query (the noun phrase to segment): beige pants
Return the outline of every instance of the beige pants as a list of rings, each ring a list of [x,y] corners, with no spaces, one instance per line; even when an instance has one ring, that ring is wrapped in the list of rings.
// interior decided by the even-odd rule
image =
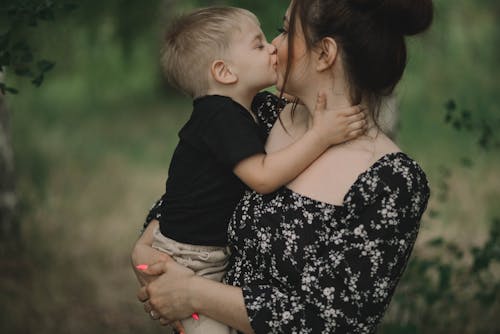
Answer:
[[[225,274],[228,263],[230,252],[229,247],[206,246],[192,245],[178,242],[161,234],[158,227],[154,231],[153,247],[172,256],[176,261],[194,271],[196,275],[220,282]],[[191,318],[182,321],[186,334],[225,334],[236,333],[230,327],[200,314],[198,322]]]

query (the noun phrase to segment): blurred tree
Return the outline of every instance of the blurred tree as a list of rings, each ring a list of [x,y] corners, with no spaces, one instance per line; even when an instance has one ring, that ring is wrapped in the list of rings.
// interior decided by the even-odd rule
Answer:
[[[26,30],[37,26],[40,21],[54,20],[54,11],[60,7],[53,1],[38,2],[34,1],[4,1],[0,6],[0,107],[0,239],[13,237],[18,229],[14,222],[14,217],[16,202],[14,179],[14,166],[10,135],[9,115],[6,102],[5,93],[17,94],[17,89],[8,86],[5,82],[5,69],[12,70],[16,75],[29,78],[34,85],[39,86],[43,83],[45,73],[53,68],[54,64],[46,60],[36,60],[31,47],[25,37]],[[64,10],[71,10],[71,6],[65,3]]]
[[[10,138],[9,119],[9,115],[7,111],[4,94],[0,91],[0,241],[5,236],[13,235],[12,228],[15,226],[12,224],[16,202],[16,197],[14,191],[14,165],[12,148]],[[0,71],[0,83],[4,81],[4,73]]]
[[[91,33],[88,35],[96,37],[103,22],[112,24],[116,38],[121,42],[124,56],[130,55],[135,40],[146,34],[150,34],[152,26],[158,21],[154,19],[157,15],[161,0],[147,0],[140,2],[129,0],[99,1],[95,0],[82,2],[77,6],[69,0],[3,0],[0,4],[0,239],[15,237],[18,226],[14,223],[15,209],[17,200],[15,194],[15,174],[13,156],[10,137],[9,115],[7,107],[6,94],[18,94],[17,89],[8,85],[5,79],[8,71],[10,76],[15,75],[30,80],[32,84],[38,87],[43,83],[46,73],[54,67],[55,63],[42,58],[38,47],[43,46],[44,41],[37,37],[41,22],[56,21],[60,24],[66,20],[72,20],[72,26],[82,27]],[[177,1],[165,1],[165,10],[170,11]],[[67,15],[78,7],[79,10],[73,15]]]

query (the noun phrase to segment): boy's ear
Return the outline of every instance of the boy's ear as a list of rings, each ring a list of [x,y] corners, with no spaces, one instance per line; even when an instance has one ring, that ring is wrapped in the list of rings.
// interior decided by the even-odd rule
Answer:
[[[321,72],[330,68],[334,63],[337,58],[338,54],[338,46],[336,42],[333,38],[329,37],[324,37],[318,44],[318,49],[317,63],[316,70]]]
[[[221,60],[216,60],[212,63],[211,68],[211,73],[215,81],[222,84],[232,84],[237,82],[238,81],[238,77],[233,73],[228,65],[225,61]]]

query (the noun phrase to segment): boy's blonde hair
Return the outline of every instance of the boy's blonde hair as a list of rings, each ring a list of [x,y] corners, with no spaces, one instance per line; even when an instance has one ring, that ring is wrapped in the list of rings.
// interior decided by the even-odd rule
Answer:
[[[258,24],[258,20],[254,14],[247,10],[233,7],[208,7],[180,16],[172,22],[165,36],[164,43],[161,53],[161,64],[168,81],[194,98],[206,94],[209,87],[209,70],[212,62],[223,57],[230,45],[234,32],[240,29],[242,16],[249,18]]]

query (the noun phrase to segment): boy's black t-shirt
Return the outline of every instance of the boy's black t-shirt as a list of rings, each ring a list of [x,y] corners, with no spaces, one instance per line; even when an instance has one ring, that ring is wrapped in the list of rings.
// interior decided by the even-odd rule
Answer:
[[[189,120],[179,132],[179,142],[175,150],[170,164],[160,220],[160,229],[162,234],[179,242],[200,245],[223,246],[227,244],[227,225],[236,205],[248,187],[232,172],[233,168],[241,161],[256,154],[265,153],[264,146],[267,134],[254,120],[248,111],[242,106],[227,96],[211,95],[195,99],[193,103],[193,111]]]

